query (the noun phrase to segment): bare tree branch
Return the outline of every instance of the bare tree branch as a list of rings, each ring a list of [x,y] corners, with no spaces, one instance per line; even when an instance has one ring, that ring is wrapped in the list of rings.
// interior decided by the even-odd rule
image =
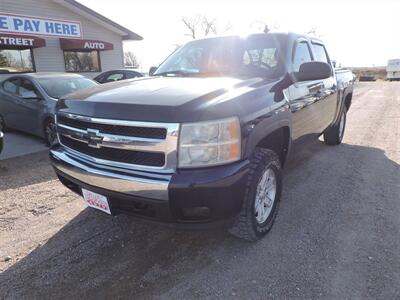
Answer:
[[[193,17],[182,17],[181,21],[182,21],[185,26],[189,31],[190,33],[186,35],[193,37],[191,38],[195,39],[196,37],[196,33],[201,19],[200,15],[197,15]]]
[[[319,34],[318,29],[315,27],[313,27],[305,34],[309,35],[319,38],[321,37],[321,34]]]
[[[218,29],[217,18],[211,18],[207,16],[198,14],[192,17],[182,17],[181,21],[189,32],[186,35],[194,39],[200,35],[207,36],[210,34],[216,34],[223,33],[230,30],[232,27],[230,23],[226,24],[224,29],[220,32]]]
[[[214,34],[217,34],[216,21],[216,19],[215,18],[211,19],[205,16],[203,16],[201,24],[202,28],[204,32],[204,35],[207,36],[210,32]]]
[[[127,51],[125,52],[124,53],[124,65],[130,67],[135,68],[139,68],[140,64],[140,63],[138,59],[135,54],[131,51]]]

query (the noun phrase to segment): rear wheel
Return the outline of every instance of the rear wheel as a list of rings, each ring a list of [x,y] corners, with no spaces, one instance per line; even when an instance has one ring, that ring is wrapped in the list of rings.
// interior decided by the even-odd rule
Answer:
[[[324,132],[324,142],[328,145],[339,145],[342,141],[344,134],[346,123],[347,108],[344,108],[339,120],[336,124],[329,128]]]
[[[245,195],[240,213],[236,218],[233,225],[230,230],[230,233],[237,237],[250,241],[254,241],[259,239],[266,235],[271,228],[276,217],[279,205],[282,187],[282,176],[280,160],[278,156],[274,151],[267,149],[257,148],[251,159],[250,171]]]
[[[46,143],[48,147],[54,146],[57,142],[56,126],[55,125],[54,120],[50,119],[48,119],[45,123],[44,127],[44,131]]]

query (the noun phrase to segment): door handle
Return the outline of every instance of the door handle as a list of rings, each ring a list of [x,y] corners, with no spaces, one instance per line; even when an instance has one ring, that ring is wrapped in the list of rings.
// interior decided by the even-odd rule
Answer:
[[[319,82],[319,83],[312,84],[307,86],[309,91],[309,94],[318,94],[324,87],[325,86],[323,82]]]
[[[312,90],[316,91],[318,89],[324,88],[325,86],[323,82],[318,82],[320,83],[310,84],[312,85],[307,85],[307,87],[310,91]]]

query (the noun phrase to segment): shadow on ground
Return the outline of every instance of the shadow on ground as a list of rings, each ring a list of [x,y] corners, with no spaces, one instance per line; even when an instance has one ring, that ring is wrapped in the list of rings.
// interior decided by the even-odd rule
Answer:
[[[354,216],[349,209],[356,210],[363,205],[372,205],[360,194],[362,189],[370,184],[371,178],[363,175],[363,164],[370,161],[372,170],[378,174],[387,174],[386,180],[396,180],[395,174],[400,174],[399,165],[388,158],[381,149],[343,144],[338,147],[327,147],[317,141],[306,150],[297,154],[286,170],[285,185],[280,211],[276,224],[266,238],[253,244],[230,237],[224,230],[200,231],[184,231],[147,223],[122,215],[111,217],[87,208],[66,225],[45,244],[37,248],[0,275],[0,293],[7,298],[107,298],[143,298],[170,293],[178,288],[181,295],[192,294],[199,290],[203,291],[223,288],[224,279],[219,274],[231,280],[226,283],[229,294],[235,285],[244,292],[249,288],[250,274],[259,274],[267,287],[270,282],[269,292],[274,296],[284,297],[313,296],[329,291],[330,278],[335,277],[343,250],[342,235],[346,233],[346,222],[353,222]],[[306,292],[294,289],[287,295],[284,291],[297,281],[310,282]],[[390,201],[395,196],[395,192],[382,190]],[[207,277],[213,278],[208,288],[197,284],[207,282]],[[367,211],[365,216],[358,216],[360,223],[365,217],[373,217],[373,210],[369,216]],[[384,210],[393,204],[380,203]],[[243,280],[247,281],[247,285],[241,285]],[[360,239],[361,247],[365,241]]]
[[[15,158],[4,160],[0,160],[0,191],[4,190],[17,188],[48,181],[56,178],[55,174],[50,164],[48,150],[45,150],[40,152]]]

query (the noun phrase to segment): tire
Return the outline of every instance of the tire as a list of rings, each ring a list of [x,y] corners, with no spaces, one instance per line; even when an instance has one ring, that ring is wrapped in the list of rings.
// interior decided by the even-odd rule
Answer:
[[[330,145],[337,145],[341,144],[344,135],[346,124],[347,109],[345,107],[337,123],[332,126],[325,131],[324,134],[324,140],[325,144]]]
[[[6,132],[7,130],[5,122],[3,117],[0,115],[0,130],[1,128],[2,132]]]
[[[54,121],[55,120],[49,119],[45,122],[44,127],[44,133],[46,145],[49,147],[51,147],[57,144],[57,138],[56,129]]]
[[[281,164],[278,155],[272,150],[257,147],[251,158],[250,169],[241,211],[236,217],[232,226],[228,231],[236,237],[250,241],[255,241],[266,235],[272,227],[274,221],[276,217],[279,206],[282,189],[282,175]],[[264,181],[267,172],[272,172],[275,179],[275,191],[274,195],[268,191],[267,184],[273,185],[273,180],[269,181]],[[257,213],[256,203],[259,207],[263,207],[263,209],[268,210],[268,214],[261,215]],[[269,205],[260,205],[260,199],[269,199]],[[257,191],[263,191],[264,197],[257,197]]]

